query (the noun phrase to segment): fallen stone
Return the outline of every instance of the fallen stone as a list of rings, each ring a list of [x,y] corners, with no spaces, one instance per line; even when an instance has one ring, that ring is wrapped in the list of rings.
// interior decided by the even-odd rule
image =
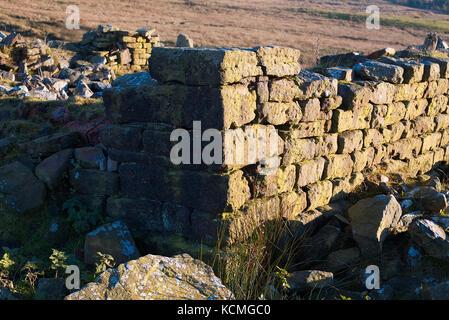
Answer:
[[[47,157],[55,153],[65,149],[76,147],[79,143],[77,134],[73,132],[63,132],[41,137],[32,141],[26,145],[27,151],[31,156],[36,157]]]
[[[363,256],[368,257],[376,256],[381,253],[382,244],[386,237],[391,233],[391,229],[397,226],[402,214],[402,210],[400,205],[397,201],[394,196],[379,195],[373,198],[363,199],[359,201],[349,209],[348,214],[351,220],[352,231],[354,240],[358,243],[360,249]]]
[[[67,300],[95,300],[99,299],[110,300],[159,300],[176,299],[183,300],[187,299],[198,300],[229,300],[234,298],[232,293],[228,290],[214,274],[212,268],[208,266],[202,261],[194,259],[186,254],[170,257],[148,255],[135,260],[106,271],[94,283],[90,283],[81,290],[66,297]]]
[[[296,291],[300,292],[309,289],[322,289],[327,287],[333,284],[333,273],[329,272],[322,271],[316,270],[306,270],[294,272],[291,278],[288,278],[288,282],[292,291]]]
[[[17,161],[0,167],[0,202],[21,214],[40,208],[44,203],[46,195],[46,189],[44,184],[34,176],[33,172],[27,167]]]
[[[444,230],[438,225],[434,222],[430,220],[424,219],[419,219],[412,222],[410,226],[408,231],[414,243],[416,243],[419,247],[423,248],[426,253],[427,254],[433,257],[441,259],[449,259],[449,241]]]
[[[112,256],[116,264],[120,264],[138,258],[140,254],[135,244],[128,227],[123,223],[118,221],[101,226],[87,234],[85,238],[84,253],[84,262],[88,264],[93,264],[98,262],[98,258],[97,253],[108,254]]]
[[[323,262],[325,259],[335,247],[338,243],[338,239],[341,233],[341,229],[331,224],[327,224],[318,231],[314,236],[307,240],[304,246],[304,257],[303,262],[314,263]]]
[[[414,201],[415,205],[418,210],[428,211],[434,213],[439,213],[444,210],[448,207],[448,203],[447,199],[444,194],[439,192],[432,187],[423,186],[425,187],[418,187],[410,191],[407,195]]]
[[[68,168],[69,163],[73,153],[73,149],[66,149],[54,154],[51,156],[43,160],[36,168],[35,173],[38,178],[46,184],[49,189],[53,189],[57,187],[61,181],[64,173]]]

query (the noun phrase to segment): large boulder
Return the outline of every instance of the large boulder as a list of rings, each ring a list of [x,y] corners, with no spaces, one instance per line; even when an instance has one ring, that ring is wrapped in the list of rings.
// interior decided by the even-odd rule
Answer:
[[[0,167],[0,202],[16,211],[20,213],[25,213],[34,209],[40,208],[44,203],[46,195],[46,189],[44,183],[37,178],[29,168],[19,162],[14,162]],[[2,204],[0,211],[4,208]]]
[[[360,249],[363,256],[368,257],[377,256],[380,252],[384,240],[389,235],[391,230],[397,226],[402,214],[402,210],[400,205],[397,201],[394,196],[379,195],[373,198],[362,199],[349,209],[348,214],[351,220],[352,231],[354,240],[358,243]]]
[[[412,239],[419,247],[423,248],[426,253],[431,256],[436,258],[445,259],[449,259],[449,240],[447,237],[446,233],[439,225],[434,222],[430,220],[424,219],[419,219],[412,222],[409,228],[409,233]]]
[[[100,275],[95,282],[90,283],[80,290],[67,296],[65,300],[192,300],[224,300],[233,299],[233,295],[214,274],[212,268],[201,261],[194,259],[186,254],[168,257],[148,255],[121,265],[113,269],[109,269]]]

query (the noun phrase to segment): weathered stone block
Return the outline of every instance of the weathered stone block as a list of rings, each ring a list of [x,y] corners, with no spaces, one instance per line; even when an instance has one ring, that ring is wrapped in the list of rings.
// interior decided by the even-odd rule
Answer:
[[[305,122],[310,122],[318,120],[320,120],[321,109],[320,100],[316,98],[314,99],[310,99],[303,101],[300,102],[302,113],[302,121]]]
[[[385,125],[390,125],[400,121],[404,119],[406,114],[407,110],[404,103],[400,102],[394,102],[396,103],[389,104],[387,113],[385,117]]]
[[[431,170],[433,165],[434,152],[428,152],[425,154],[423,154],[416,157],[410,159],[408,163],[407,169],[407,173],[411,176],[415,176],[419,174],[422,174],[426,172]]]
[[[76,148],[74,152],[75,159],[83,168],[88,169],[95,169],[106,168],[106,158],[104,154],[102,149],[94,147],[84,147],[80,148]]]
[[[331,67],[333,68],[329,68],[325,69],[325,73],[330,77],[334,78],[338,80],[348,81],[352,81],[353,76],[352,73],[353,73],[352,69],[348,68],[338,67]]]
[[[428,57],[422,57],[423,61],[428,61],[433,63],[437,63],[440,67],[440,77],[445,79],[449,78],[449,59],[442,58]]]
[[[418,136],[429,132],[434,131],[435,124],[433,119],[434,118],[425,116],[421,116],[411,121],[411,125],[410,130],[412,131],[412,135],[414,136]]]
[[[431,117],[435,117],[438,114],[446,111],[447,109],[448,102],[448,98],[449,97],[441,95],[443,96],[438,96],[431,99],[427,109],[427,115]]]
[[[116,149],[136,152],[141,150],[142,140],[142,129],[138,127],[127,126],[111,125],[103,127],[100,133],[100,142],[107,147]]]
[[[309,122],[300,122],[296,127],[294,130],[297,137],[297,138],[318,137],[323,135],[327,132],[329,132],[328,126],[329,122],[325,120],[317,120],[319,121]]]
[[[288,165],[288,166],[281,168],[278,169],[277,176],[278,178],[277,183],[278,193],[281,193],[288,192],[292,191],[296,183],[296,166],[294,165]]]
[[[369,87],[356,84],[338,84],[338,94],[343,97],[343,105],[350,109],[354,109],[354,107],[368,103],[372,100],[373,92]]]
[[[63,132],[51,135],[38,138],[28,143],[26,147],[28,154],[34,157],[46,157],[51,155],[62,150],[77,147],[80,143],[78,134],[75,132]]]
[[[297,187],[300,188],[305,186],[316,182],[322,179],[325,163],[325,159],[320,157],[320,158],[315,159],[308,161],[303,162],[297,165]]]
[[[336,109],[340,107],[343,101],[343,98],[340,96],[334,96],[336,97],[322,98],[321,101],[321,107],[323,111],[335,110]]]
[[[215,48],[176,48],[160,47],[152,49],[152,54],[149,60],[149,71],[152,77],[161,83],[174,82],[179,82],[188,85],[199,85],[216,86],[225,84],[238,82],[245,78],[262,75],[262,71],[260,67],[256,53],[252,50]]]
[[[356,173],[352,175],[344,178],[339,178],[332,181],[333,185],[333,192],[332,196],[331,201],[336,201],[347,197],[347,195],[353,191],[364,182],[364,178],[362,173]]]
[[[421,150],[422,144],[422,140],[419,138],[406,138],[408,139],[403,139],[396,142],[387,146],[387,150],[388,154],[392,157],[397,157],[402,160],[410,159],[419,154]]]
[[[255,118],[256,102],[256,93],[249,90],[247,85],[240,84],[216,88],[205,86],[164,85],[147,87],[143,86],[119,89],[115,88],[104,90],[103,95],[106,116],[113,123],[148,122],[158,122],[184,128],[192,128],[193,121],[201,121],[203,128],[227,129],[234,125],[238,127],[250,122]]]
[[[356,150],[360,150],[362,148],[363,144],[363,132],[360,130],[353,130],[351,131],[346,131],[338,135],[338,153],[350,153]]]
[[[206,172],[200,172],[185,170],[180,170],[135,163],[122,163],[119,168],[120,181],[122,194],[134,198],[144,197],[150,199],[162,201],[166,201],[208,212],[221,212],[227,209],[238,210],[251,196],[247,180],[243,176],[242,170],[227,174],[217,174]],[[159,184],[154,182],[159,180]]]
[[[435,98],[435,97],[447,94],[449,86],[449,80],[447,79],[438,79],[434,81],[430,81],[426,90],[424,94],[425,99],[426,98]]]
[[[36,167],[35,173],[38,178],[45,183],[48,188],[53,189],[58,187],[61,182],[63,175],[67,170],[71,159],[73,154],[73,149],[66,149],[54,154],[51,156],[45,159],[40,163]]]
[[[277,79],[270,82],[269,87],[269,100],[276,102],[292,102],[293,100],[301,98],[303,94],[302,90],[299,87],[300,82],[296,79],[290,80],[292,79]]]
[[[259,63],[265,75],[279,77],[297,75],[301,70],[300,61],[299,63],[300,55],[300,51],[292,48],[280,47],[267,46],[263,47],[255,48],[255,49]]]
[[[428,61],[423,61],[424,66],[423,81],[432,81],[436,80],[440,78],[440,65],[437,63],[432,62]]]
[[[353,170],[353,162],[349,154],[339,154],[337,155],[329,155],[325,157],[326,162],[323,175],[323,179],[330,179],[343,177],[347,176],[351,174]]]
[[[424,72],[424,64],[410,60],[405,60],[397,59],[389,57],[381,57],[379,60],[380,62],[394,65],[398,65],[404,69],[404,83],[414,83],[422,81],[423,76]]]
[[[302,139],[298,137],[296,131],[289,131],[285,137],[284,135],[285,146],[285,150],[283,158],[283,162],[285,165],[293,163],[299,163],[305,160],[309,160],[314,158],[316,153],[316,139],[312,138]]]
[[[406,128],[404,124],[401,122],[397,122],[387,127],[386,129],[382,130],[385,140],[385,142],[394,142],[401,139]]]
[[[294,125],[298,123],[303,118],[303,114],[300,107],[297,102],[284,102],[286,103],[278,102],[266,102],[259,105],[259,110],[262,118],[261,120],[269,124],[277,125],[281,125],[285,124]]]
[[[423,115],[426,111],[428,104],[428,100],[426,99],[418,99],[420,100],[416,100],[408,101],[404,102],[406,109],[406,113],[404,117],[405,120],[411,120],[416,118],[419,116]]]
[[[282,216],[290,220],[294,219],[297,215],[304,211],[307,207],[307,196],[304,191],[300,190],[298,193],[294,192],[290,192],[286,193],[280,195],[280,208]]]
[[[0,211],[4,211],[4,205],[22,214],[40,208],[44,203],[47,193],[44,183],[35,177],[32,171],[27,167],[19,162],[16,161],[0,167],[0,202],[2,206]]]
[[[332,196],[332,188],[333,186],[331,181],[325,180],[327,181],[321,181],[313,184],[306,187],[307,191],[306,190],[308,202],[308,210],[311,210],[329,203]]]
[[[381,145],[384,141],[384,136],[376,129],[368,129],[363,131],[364,135],[364,144],[363,144],[365,148],[372,146],[377,146]]]
[[[442,147],[445,147],[449,145],[449,130],[447,129],[446,129],[442,131],[442,135],[441,144]]]
[[[316,142],[315,157],[319,157],[331,154],[333,154],[337,153],[338,147],[338,134],[336,133],[334,134],[327,134],[316,138]]]
[[[237,241],[241,241],[250,237],[255,229],[264,222],[281,218],[280,204],[280,200],[278,196],[265,199],[255,199],[250,201],[243,207],[241,211],[235,213],[231,213],[230,217],[227,217],[225,213],[223,216],[225,227],[227,231],[226,240],[225,238],[226,244],[231,245]]]
[[[380,81],[384,81],[394,83],[403,83],[404,69],[401,67],[387,64],[372,60],[369,60],[355,65],[353,69],[357,75],[367,80]]]
[[[362,254],[366,257],[375,257],[381,252],[382,244],[386,237],[391,233],[390,229],[395,227],[398,223],[402,213],[401,206],[393,196],[380,195],[375,197],[361,200],[349,209],[348,214],[351,220],[351,224],[353,232],[353,237],[358,244]]]
[[[86,236],[84,248],[84,260],[86,264],[95,264],[98,260],[97,252],[100,252],[104,254],[109,254],[114,258],[114,262],[121,263],[136,259],[140,256],[140,254],[126,225],[119,221],[104,225],[89,233]]]
[[[155,200],[126,198],[118,197],[109,197],[106,206],[106,214],[110,217],[114,219],[123,221],[130,229],[130,230],[136,238],[143,239],[149,233],[180,233],[189,234],[191,231],[190,219],[191,213],[190,209],[175,204],[165,203]]]
[[[438,146],[439,148],[442,136],[443,135],[439,132],[434,132],[436,133],[432,133],[422,138],[423,139],[422,150],[421,148],[421,153],[427,153],[428,151],[435,150]]]
[[[92,169],[84,169],[78,170],[72,169],[70,173],[70,183],[76,192],[83,194],[104,195],[113,195],[119,192],[119,176],[115,173],[105,171],[101,171]]]
[[[408,101],[412,100],[421,99],[423,98],[426,92],[428,86],[428,82],[420,82],[422,83],[404,84],[399,84],[395,85],[396,91],[394,96],[394,100],[395,102],[404,101]]]
[[[334,110],[333,114],[332,123],[332,132],[342,132],[348,130],[365,129],[370,128],[371,117],[373,109],[373,105],[369,104],[364,104],[366,105],[361,106],[354,111],[350,110],[345,111],[340,109]]]
[[[374,149],[372,148],[367,148],[369,149],[365,149],[358,151],[353,152],[351,155],[354,164],[353,171],[355,173],[363,171],[363,170],[371,165],[374,157]]]
[[[325,76],[310,71],[304,70],[299,73],[298,77],[300,84],[300,89],[302,90],[303,94],[301,98],[302,100],[312,98],[332,97],[337,95],[338,89],[338,80],[325,77]]]

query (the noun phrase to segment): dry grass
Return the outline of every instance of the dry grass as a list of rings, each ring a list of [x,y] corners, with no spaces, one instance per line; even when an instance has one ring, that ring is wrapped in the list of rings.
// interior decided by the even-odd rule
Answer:
[[[19,30],[27,35],[44,37],[49,35],[67,40],[79,40],[86,30],[94,28],[99,24],[106,23],[125,29],[134,30],[141,27],[152,26],[156,28],[167,45],[174,44],[178,33],[185,33],[191,36],[197,45],[206,46],[251,46],[272,44],[294,47],[302,50],[304,54],[303,62],[308,65],[313,64],[316,54],[320,55],[351,50],[370,51],[389,46],[399,49],[408,45],[422,43],[428,29],[413,23],[414,19],[438,20],[438,23],[445,24],[449,16],[390,4],[386,1],[298,0],[124,0],[79,0],[75,2],[71,0],[24,0],[18,1],[0,0],[0,29]],[[388,15],[390,19],[400,15],[401,19],[413,20],[411,24],[398,24],[390,23],[379,30],[368,30],[359,15],[364,14],[367,6],[375,3],[380,7],[382,15]],[[65,29],[65,10],[67,6],[75,3],[79,6],[81,13],[81,30],[71,31]],[[318,12],[344,13],[343,17],[338,15],[316,14]]]

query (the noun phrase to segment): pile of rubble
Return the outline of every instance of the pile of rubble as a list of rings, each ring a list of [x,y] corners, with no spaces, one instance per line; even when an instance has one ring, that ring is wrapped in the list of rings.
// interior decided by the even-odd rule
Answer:
[[[151,28],[141,28],[134,32],[130,31],[123,31],[109,25],[100,25],[96,31],[92,31],[85,33],[81,42],[81,52],[88,56],[91,62],[101,63],[122,73],[129,71],[140,71],[148,65],[148,60],[152,52],[152,48],[161,46],[159,35],[155,34],[155,29]]]
[[[0,37],[0,94],[18,97],[32,97],[47,100],[65,100],[70,96],[78,96],[84,98],[100,98],[103,90],[111,86],[110,82],[116,79],[114,70],[106,65],[106,61],[87,61],[86,57],[78,53],[72,59],[56,58],[52,55],[52,49],[41,40],[35,39],[31,41],[25,40],[17,33],[6,35],[2,33]]]
[[[303,254],[296,258],[299,267],[289,276],[290,290],[294,292],[302,292],[313,289],[328,297],[335,295],[358,299],[378,299],[382,300],[397,299],[448,299],[449,295],[447,267],[441,267],[447,264],[449,253],[449,239],[446,231],[449,227],[449,218],[445,213],[448,207],[449,192],[443,189],[438,172],[433,171],[419,177],[415,181],[399,183],[383,175],[369,177],[365,181],[368,190],[375,195],[364,199],[362,194],[354,195],[362,198],[354,203],[344,200],[317,209],[324,215],[333,215],[324,226],[314,225],[315,231],[307,241]],[[367,276],[365,268],[370,265],[378,266],[380,271],[380,288],[366,291]],[[335,289],[336,278],[343,279],[345,275],[353,280],[346,290]]]

